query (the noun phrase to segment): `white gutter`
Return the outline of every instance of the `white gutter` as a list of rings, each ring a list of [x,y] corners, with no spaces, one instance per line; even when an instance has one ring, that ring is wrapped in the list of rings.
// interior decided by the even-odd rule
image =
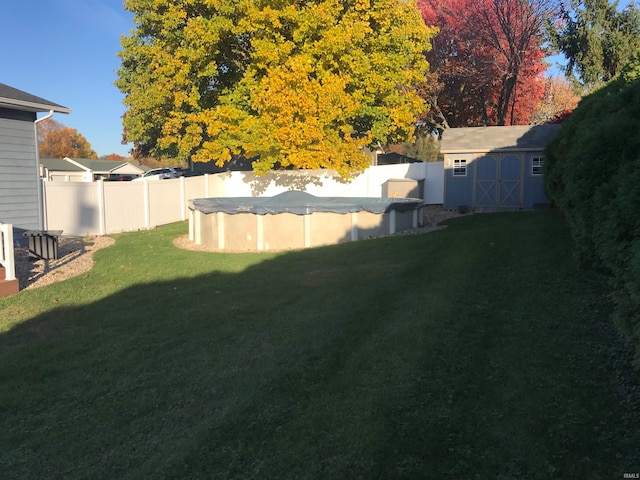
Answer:
[[[42,121],[52,117],[54,113],[54,110],[50,110],[48,114],[45,116],[41,118],[35,120],[34,123],[36,124]]]
[[[44,215],[43,208],[44,210],[43,191],[44,186],[40,176],[39,149],[39,144],[37,124],[42,121],[50,118],[54,115],[54,110],[50,110],[48,114],[41,118],[35,120],[34,123],[35,143],[36,171],[37,186],[38,216],[39,229],[45,229],[44,222]]]

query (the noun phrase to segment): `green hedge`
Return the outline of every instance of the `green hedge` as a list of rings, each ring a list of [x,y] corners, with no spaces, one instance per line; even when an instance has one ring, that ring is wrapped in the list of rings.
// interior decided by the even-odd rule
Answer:
[[[610,276],[612,292],[616,307],[615,318],[617,327],[632,343],[636,352],[636,365],[640,367],[640,82],[630,75],[613,82],[583,99],[572,115],[564,122],[558,136],[546,146],[544,171],[547,193],[554,203],[565,212],[575,242],[576,256],[583,266],[600,269]]]

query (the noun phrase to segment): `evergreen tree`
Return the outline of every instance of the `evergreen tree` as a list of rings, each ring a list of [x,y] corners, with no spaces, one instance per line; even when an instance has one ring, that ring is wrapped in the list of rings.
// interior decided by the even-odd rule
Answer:
[[[608,82],[618,75],[631,56],[640,46],[640,10],[632,3],[619,12],[617,0],[611,3],[607,0],[580,0],[571,11],[563,9],[560,24],[555,26],[549,25],[548,31],[553,47],[567,58],[568,62],[565,68],[566,75],[574,80],[587,92]]]

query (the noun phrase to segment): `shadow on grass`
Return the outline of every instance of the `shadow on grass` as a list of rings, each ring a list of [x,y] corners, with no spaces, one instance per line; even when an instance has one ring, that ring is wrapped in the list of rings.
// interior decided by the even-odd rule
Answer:
[[[434,236],[411,236],[284,254],[234,273],[212,272],[192,277],[134,285],[85,306],[55,309],[17,325],[0,337],[2,431],[6,446],[0,454],[0,466],[14,478],[520,478],[622,477],[622,472],[637,472],[638,416],[630,399],[617,389],[616,361],[621,359],[613,334],[602,320],[609,308],[598,281],[575,272],[566,255],[570,248],[564,227],[551,217],[529,217],[530,226],[514,215],[487,219],[462,219]],[[529,258],[519,255],[528,246]]]

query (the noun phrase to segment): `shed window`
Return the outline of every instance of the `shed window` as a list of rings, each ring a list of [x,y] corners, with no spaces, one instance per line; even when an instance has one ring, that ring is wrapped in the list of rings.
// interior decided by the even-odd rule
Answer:
[[[465,159],[454,159],[453,162],[453,176],[466,176],[467,174],[467,160]]]
[[[539,157],[537,157],[532,159],[532,167],[531,174],[534,175],[542,175],[543,162],[543,158]]]

